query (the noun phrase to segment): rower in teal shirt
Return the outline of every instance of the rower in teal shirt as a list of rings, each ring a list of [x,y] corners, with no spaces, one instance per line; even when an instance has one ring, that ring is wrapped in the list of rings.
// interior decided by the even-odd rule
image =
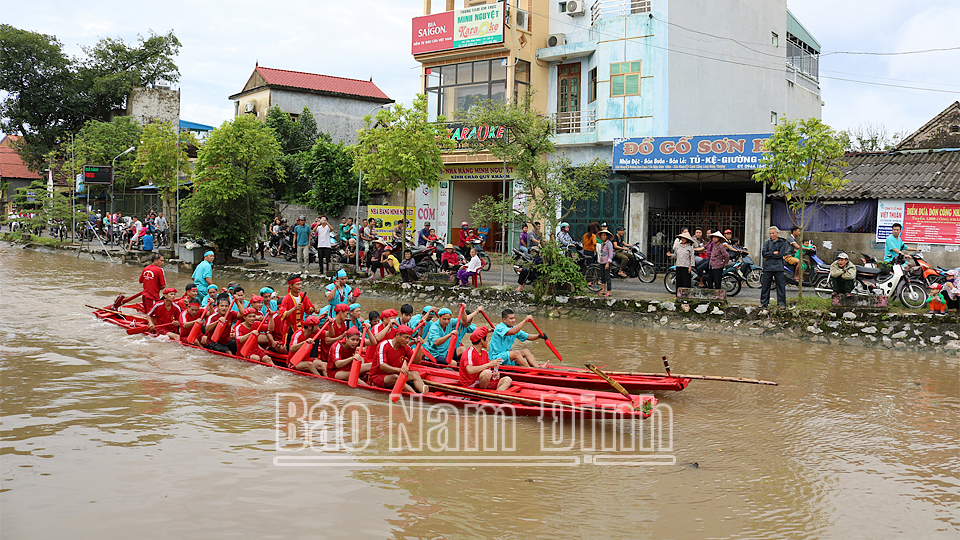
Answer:
[[[520,323],[516,323],[516,316],[512,310],[506,308],[502,313],[502,322],[495,327],[490,341],[489,356],[490,360],[501,359],[504,365],[517,365],[529,367],[541,367],[529,349],[511,350],[516,339],[524,342],[539,339],[540,335],[530,335],[521,329],[527,322],[532,321],[532,316],[528,315]]]
[[[416,315],[411,318],[409,325],[411,328],[416,329],[425,316],[428,319],[421,328],[415,332],[414,337],[421,336],[425,338],[428,334],[430,329],[435,323],[435,321],[429,320],[433,315],[428,315],[433,310],[433,306],[425,306],[423,309],[421,314]]]
[[[455,329],[456,323],[452,316],[452,311],[446,307],[438,311],[439,319],[432,324],[423,347],[435,358],[438,363],[447,364],[447,356],[450,344],[449,340]],[[464,336],[477,328],[470,322],[480,309],[469,315],[465,313],[457,333],[454,361],[449,364],[456,367],[456,361],[465,348],[460,344]]]

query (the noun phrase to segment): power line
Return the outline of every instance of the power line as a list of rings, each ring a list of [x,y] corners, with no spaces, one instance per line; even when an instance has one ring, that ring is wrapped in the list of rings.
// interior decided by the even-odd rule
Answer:
[[[823,56],[839,54],[852,55],[863,55],[886,56],[921,54],[933,52],[953,51],[960,50],[960,47],[954,47],[950,48],[938,48],[913,51],[889,52],[862,52],[840,51],[834,51],[820,54]]]

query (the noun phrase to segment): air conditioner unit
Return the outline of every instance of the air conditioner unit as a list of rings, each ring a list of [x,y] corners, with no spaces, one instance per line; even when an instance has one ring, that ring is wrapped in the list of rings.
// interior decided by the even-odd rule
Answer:
[[[529,31],[529,13],[526,11],[518,10],[516,16],[516,27],[522,30]]]
[[[245,112],[248,113],[255,113],[256,111],[256,104],[254,101],[250,101],[245,104]]]
[[[556,34],[552,34],[548,36],[548,40],[547,45],[549,47],[561,46],[566,44],[565,34],[561,33]]]
[[[585,3],[581,0],[568,0],[566,3],[566,14],[571,17],[584,15],[585,11]]]

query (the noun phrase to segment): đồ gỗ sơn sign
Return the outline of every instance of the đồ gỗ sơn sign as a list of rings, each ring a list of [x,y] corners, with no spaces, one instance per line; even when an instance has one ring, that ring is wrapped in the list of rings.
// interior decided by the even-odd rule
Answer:
[[[613,170],[618,171],[683,170],[725,170],[754,169],[758,167],[763,154],[763,144],[772,134],[746,134],[738,135],[655,137],[615,139],[613,149]]]

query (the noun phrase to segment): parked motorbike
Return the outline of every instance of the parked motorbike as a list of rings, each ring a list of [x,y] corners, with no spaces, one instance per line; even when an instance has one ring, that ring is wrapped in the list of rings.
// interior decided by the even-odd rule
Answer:
[[[815,245],[811,244],[805,247],[813,248],[805,252],[810,258],[814,267],[803,269],[803,287],[814,287],[825,277],[829,280],[830,265],[826,263],[817,256],[817,249]],[[800,286],[795,275],[795,267],[784,263],[785,279],[787,285]]]
[[[736,296],[742,289],[742,284],[744,280],[738,275],[739,269],[738,264],[742,265],[743,261],[738,262],[727,266],[721,276],[721,286],[727,296]],[[674,265],[665,273],[664,280],[664,285],[667,291],[675,295],[677,290],[676,275],[676,266]],[[691,274],[691,278],[692,288],[700,288],[698,284],[700,277],[695,267]]]
[[[525,265],[529,265],[532,261],[534,257],[530,253],[526,253],[522,252],[519,248],[514,248],[512,252],[513,260],[513,267],[514,271],[518,274]]]
[[[913,309],[922,307],[926,299],[926,285],[918,266],[908,272],[904,268],[905,257],[899,254],[892,263],[892,268],[889,273],[885,273],[879,268],[857,266],[856,284],[853,291],[854,295],[881,295],[888,296],[891,300],[898,299],[906,307]],[[829,275],[818,280],[816,287],[817,294],[822,298],[829,298],[833,293]],[[916,255],[912,256],[916,260]]]
[[[762,267],[755,264],[749,256],[749,251],[745,248],[741,248],[741,252],[731,252],[731,260],[736,261],[742,261],[742,265],[738,269],[738,275],[749,288],[759,288],[761,285]]]
[[[923,259],[922,252],[918,251],[911,255],[920,270],[923,280],[928,288],[932,285],[936,283],[942,284],[946,282],[946,271],[941,269],[932,267],[928,262]]]

